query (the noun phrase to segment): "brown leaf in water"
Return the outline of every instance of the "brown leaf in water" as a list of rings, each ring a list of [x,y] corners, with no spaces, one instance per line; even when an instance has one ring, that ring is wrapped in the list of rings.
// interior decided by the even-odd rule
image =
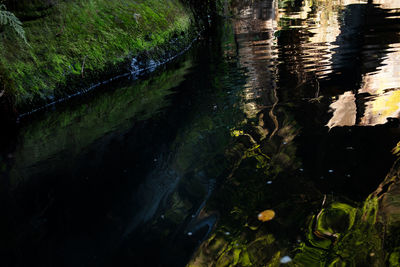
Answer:
[[[261,212],[258,215],[258,220],[262,221],[263,222],[269,221],[273,219],[275,216],[275,212],[272,210],[265,210]]]

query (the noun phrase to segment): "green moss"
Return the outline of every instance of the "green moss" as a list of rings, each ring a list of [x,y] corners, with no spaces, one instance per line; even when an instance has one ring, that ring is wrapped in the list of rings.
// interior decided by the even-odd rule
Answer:
[[[109,71],[117,69],[135,55],[144,50],[149,50],[166,43],[171,39],[173,35],[189,29],[191,19],[190,14],[178,0],[167,1],[163,0],[148,0],[144,1],[122,0],[86,0],[82,1],[60,1],[50,8],[45,16],[24,22],[24,26],[30,47],[16,38],[0,38],[0,63],[4,71],[3,75],[14,81],[14,89],[17,107],[30,106],[39,100],[51,99],[65,93],[55,89],[60,88],[72,91],[77,89],[65,88],[72,80],[77,81],[73,86],[94,80]]]

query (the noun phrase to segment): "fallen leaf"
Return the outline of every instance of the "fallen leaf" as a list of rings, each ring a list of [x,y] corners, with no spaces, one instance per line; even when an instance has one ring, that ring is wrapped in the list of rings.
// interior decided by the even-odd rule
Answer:
[[[260,212],[258,215],[258,220],[262,221],[263,222],[269,221],[273,219],[275,216],[275,212],[272,210],[267,210]]]

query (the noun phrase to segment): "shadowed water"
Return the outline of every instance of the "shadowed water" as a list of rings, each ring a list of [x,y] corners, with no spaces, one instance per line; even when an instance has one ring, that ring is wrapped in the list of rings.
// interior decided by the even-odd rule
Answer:
[[[400,4],[395,0],[361,1],[357,0],[329,1],[264,0],[260,1],[233,1],[231,10],[225,10],[227,16],[215,22],[211,32],[182,57],[139,80],[121,79],[104,86],[97,91],[26,119],[2,143],[0,170],[1,177],[0,206],[2,217],[0,224],[0,254],[7,266],[254,266],[289,264],[311,266],[344,262],[348,264],[386,264],[398,245],[362,247],[356,252],[349,253],[346,235],[351,229],[364,229],[358,222],[360,206],[384,179],[395,159],[391,151],[399,140],[400,38]],[[353,232],[355,242],[371,243],[368,235]],[[262,222],[258,214],[266,210],[275,216]]]

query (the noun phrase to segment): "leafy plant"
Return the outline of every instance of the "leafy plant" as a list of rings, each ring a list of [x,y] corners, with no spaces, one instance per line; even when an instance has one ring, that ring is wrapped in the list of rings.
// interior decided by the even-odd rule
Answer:
[[[7,11],[5,4],[0,4],[0,25],[4,25],[9,26],[17,33],[17,35],[23,39],[26,44],[27,42],[24,29],[22,26],[22,22],[12,13],[13,12]]]

